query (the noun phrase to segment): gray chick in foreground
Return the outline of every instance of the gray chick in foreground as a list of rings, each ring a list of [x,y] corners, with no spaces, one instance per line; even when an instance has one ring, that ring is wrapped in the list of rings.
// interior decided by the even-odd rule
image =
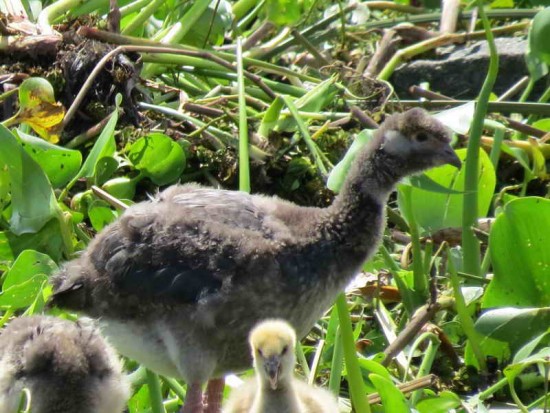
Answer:
[[[247,334],[258,321],[268,318],[280,318],[288,321],[296,331],[299,338],[304,337],[364,263],[377,249],[385,223],[384,208],[390,194],[401,178],[447,163],[460,167],[460,161],[451,147],[449,134],[442,124],[421,109],[412,110],[388,117],[369,143],[357,155],[341,190],[331,206],[326,208],[304,207],[276,198],[191,185],[173,186],[165,190],[154,200],[133,205],[121,217],[98,234],[81,256],[67,264],[52,280],[54,288],[52,304],[100,318],[104,332],[118,351],[163,375],[185,379],[189,386],[183,412],[203,412],[202,386],[207,380],[250,367],[251,360],[247,345]],[[218,411],[222,393],[218,391],[209,400],[208,411]]]
[[[294,353],[296,338],[293,328],[286,322],[282,320],[266,320],[257,325],[250,333],[249,341],[256,377],[246,382],[238,388],[233,390],[224,407],[223,413],[339,413],[338,404],[335,397],[326,390],[310,386],[304,382],[294,378],[293,372],[296,361]]]
[[[130,395],[130,386],[122,372],[120,361],[112,349],[100,335],[98,330],[90,320],[76,323],[48,316],[33,316],[14,319],[7,327],[0,332],[0,413],[17,413],[23,389],[28,389],[30,393],[30,405],[32,413],[121,413]]]

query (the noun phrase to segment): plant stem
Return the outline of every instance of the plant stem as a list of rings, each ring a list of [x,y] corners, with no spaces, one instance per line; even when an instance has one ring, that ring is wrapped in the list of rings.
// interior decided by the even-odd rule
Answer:
[[[146,376],[147,380],[147,384],[149,388],[149,393],[151,404],[151,408],[153,413],[166,413],[163,403],[163,399],[161,391],[160,381],[158,375],[147,369]]]
[[[355,344],[352,328],[351,320],[344,293],[340,293],[336,300],[336,305],[340,322],[340,326],[342,338],[343,351],[347,369],[347,373],[351,396],[351,400],[356,413],[371,413],[370,406],[365,395],[365,389],[361,371],[356,355]]]
[[[239,190],[250,193],[249,153],[248,131],[246,105],[246,100],[244,86],[242,50],[241,38],[237,38],[237,66],[238,88],[239,121]]]
[[[480,336],[475,329],[473,321],[470,316],[462,293],[458,275],[454,266],[452,259],[447,260],[450,276],[450,280],[453,290],[453,294],[455,301],[455,306],[463,331],[467,338],[478,363],[479,367],[482,372],[487,372],[487,368],[484,354],[480,345]],[[449,247],[447,245],[447,256],[451,258],[451,252]]]
[[[488,73],[480,92],[471,128],[467,151],[465,167],[464,200],[462,222],[462,242],[464,266],[464,272],[480,276],[480,244],[474,233],[473,228],[476,224],[478,217],[478,186],[479,164],[479,153],[484,119],[486,115],[490,94],[498,73],[498,56],[491,28],[483,7],[481,0],[476,0],[479,13],[485,30],[490,52],[490,56]]]

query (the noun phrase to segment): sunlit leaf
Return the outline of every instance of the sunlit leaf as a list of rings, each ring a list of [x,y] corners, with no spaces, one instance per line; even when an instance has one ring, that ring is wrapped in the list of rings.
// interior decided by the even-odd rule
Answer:
[[[550,302],[550,255],[547,250],[550,243],[550,200],[536,197],[529,197],[511,201],[505,205],[503,213],[498,216],[491,229],[489,243],[494,276],[488,287],[482,303],[483,308],[512,306],[519,307],[540,307],[547,306]]]
[[[528,45],[525,57],[529,72],[533,80],[537,80],[548,74],[548,66],[550,63],[550,48],[548,40],[550,37],[550,8],[545,8],[537,13],[531,23],[528,38]]]
[[[449,164],[426,171],[426,176],[440,185],[460,194],[434,192],[414,187],[410,190],[411,203],[416,221],[425,231],[430,232],[445,228],[461,226],[462,220],[463,199],[465,168],[458,170]],[[496,178],[494,168],[488,156],[484,151],[480,149],[479,156],[480,164],[478,182],[479,187],[478,202],[478,213],[479,217],[485,217],[488,212],[496,183]],[[405,217],[411,216],[403,197],[403,193],[399,186],[398,195],[398,203]],[[463,162],[466,155],[466,149],[458,149],[456,153]]]
[[[81,151],[64,148],[60,146],[54,145],[43,140],[27,134],[17,129],[16,133],[20,140],[23,147],[26,151],[43,169],[54,188],[59,188],[68,183],[77,174],[82,162],[82,156]]]
[[[280,26],[291,25],[298,21],[301,15],[300,10],[300,2],[293,0],[266,0],[265,9],[268,20]]]
[[[403,394],[395,385],[391,380],[374,373],[368,376],[375,386],[379,394],[382,401],[382,404],[386,412],[399,413],[410,413],[411,411]]]
[[[477,331],[484,335],[510,344],[512,348],[516,348],[523,344],[527,340],[534,338],[547,330],[550,323],[550,307],[534,308],[521,308],[507,307],[490,310],[483,313],[476,322],[475,326]]]
[[[133,142],[129,150],[128,157],[141,174],[149,178],[157,185],[164,185],[175,182],[181,175],[185,167],[185,155],[183,150],[180,145],[167,136],[161,133],[152,133]]]
[[[337,164],[334,167],[330,173],[327,182],[327,187],[335,192],[339,192],[343,183],[354,160],[362,147],[372,139],[374,131],[366,129],[359,133],[341,161]]]

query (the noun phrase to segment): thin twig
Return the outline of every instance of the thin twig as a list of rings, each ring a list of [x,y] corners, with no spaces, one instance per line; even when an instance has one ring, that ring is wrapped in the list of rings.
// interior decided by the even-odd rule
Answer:
[[[124,210],[128,209],[129,206],[125,203],[121,201],[107,192],[100,188],[94,185],[92,185],[91,189],[92,191],[96,196],[110,204],[112,206],[116,208]]]

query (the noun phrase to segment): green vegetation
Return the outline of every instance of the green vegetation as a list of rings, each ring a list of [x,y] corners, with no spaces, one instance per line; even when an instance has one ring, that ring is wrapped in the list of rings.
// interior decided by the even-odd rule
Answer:
[[[0,94],[4,107],[0,136],[0,327],[16,316],[47,312],[72,319],[77,316],[46,308],[51,291],[47,278],[88,244],[93,235],[118,217],[125,207],[170,184],[193,181],[251,192],[274,194],[304,205],[326,206],[340,186],[356,152],[372,136],[366,126],[401,108],[390,80],[399,63],[442,45],[464,41],[464,34],[436,34],[401,49],[377,69],[366,68],[381,36],[375,29],[396,27],[398,22],[429,23],[435,31],[440,12],[432,1],[419,2],[333,2],[322,0],[195,0],[119,0],[117,10],[109,12],[109,0],[22,1],[29,27],[47,35],[39,38],[25,31],[31,49],[11,49],[18,28],[8,20],[6,40],[0,47],[3,58],[0,75],[20,75],[16,88]],[[301,343],[301,373],[338,394],[344,407],[359,412],[426,412],[469,411],[507,404],[524,412],[548,406],[550,355],[550,213],[548,160],[550,156],[550,89],[548,85],[550,10],[542,0],[475,2],[461,4],[467,18],[476,9],[480,19],[472,36],[488,40],[491,57],[485,81],[474,102],[437,115],[457,133],[457,154],[465,162],[461,171],[447,165],[401,183],[388,208],[388,227],[383,245],[352,286]],[[158,376],[127,360],[135,391],[128,405],[130,413],[178,411],[186,384]],[[526,59],[529,75],[522,83],[508,86],[521,96],[516,100],[491,93],[499,74],[494,35],[528,33]],[[500,99],[509,103],[501,114],[493,109]],[[533,89],[541,83],[545,86],[536,99]]]

